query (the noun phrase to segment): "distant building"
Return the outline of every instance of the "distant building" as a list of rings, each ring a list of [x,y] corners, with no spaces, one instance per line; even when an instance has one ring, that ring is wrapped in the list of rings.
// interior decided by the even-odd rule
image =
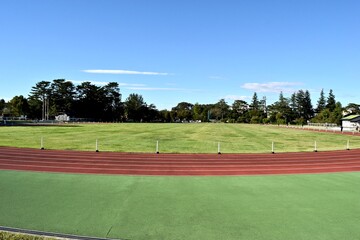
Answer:
[[[360,115],[351,115],[347,116],[341,119],[342,121],[342,127],[345,128],[355,128],[359,129],[360,125]]]

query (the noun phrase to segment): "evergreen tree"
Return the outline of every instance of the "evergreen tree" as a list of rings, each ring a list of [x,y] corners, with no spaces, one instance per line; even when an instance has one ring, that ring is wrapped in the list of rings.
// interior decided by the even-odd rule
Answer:
[[[323,88],[320,93],[320,98],[319,98],[316,110],[317,113],[319,113],[325,109],[326,107],[326,100],[325,98]]]
[[[253,110],[258,111],[259,109],[260,103],[258,99],[257,93],[255,91],[252,98],[252,101],[250,105],[251,110]]]
[[[121,96],[119,85],[117,82],[110,82],[101,89],[103,89],[104,97],[103,95],[104,101],[104,109],[103,116],[105,120],[112,121],[117,121],[121,119],[124,111],[123,106],[121,102]],[[153,112],[153,109],[151,109],[151,112]]]
[[[75,93],[75,87],[72,82],[68,81],[64,79],[55,79],[51,84],[51,99],[50,103],[51,115],[56,115],[64,113],[70,114],[72,111],[72,109],[74,101]]]
[[[263,115],[260,111],[260,100],[259,102],[257,94],[255,91],[254,94],[252,98],[252,101],[250,105],[249,118],[250,116],[250,123],[261,123],[263,116]]]
[[[41,119],[45,120],[49,118],[49,99],[51,99],[51,90],[50,86],[51,82],[47,81],[43,81],[36,83],[36,85],[32,88],[30,93],[28,103],[29,101],[30,114],[29,112],[30,117],[35,118]]]
[[[309,120],[314,116],[314,112],[313,107],[311,102],[311,98],[310,93],[307,89],[305,92],[304,106],[305,114],[304,118],[307,120]]]
[[[303,90],[299,90],[296,95],[296,106],[297,104],[296,114],[298,119],[298,123],[304,124],[313,117],[313,113],[314,113],[312,105],[311,100],[310,94],[308,90],[304,91]]]
[[[334,110],[333,111],[332,113],[331,111],[331,121],[328,122],[335,123],[338,125],[341,125],[342,113],[343,109],[341,104],[342,103],[338,102],[334,105],[336,105]]]
[[[333,91],[331,88],[327,99],[326,109],[327,107],[331,112],[334,111],[335,107],[336,109],[336,105],[335,94],[334,96]]]
[[[292,111],[289,105],[289,100],[285,98],[282,92],[280,92],[279,96],[279,100],[270,106],[271,112],[270,120],[271,122],[275,122],[278,124],[285,124],[291,121]]]
[[[102,120],[101,117],[103,115],[104,107],[104,93],[102,88],[92,84],[89,82],[84,82],[76,87],[77,97],[76,95],[77,102],[76,100],[75,114],[77,117],[86,118],[94,120]]]

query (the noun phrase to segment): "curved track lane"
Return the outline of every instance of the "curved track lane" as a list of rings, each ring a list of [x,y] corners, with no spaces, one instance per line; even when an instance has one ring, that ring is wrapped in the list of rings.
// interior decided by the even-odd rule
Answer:
[[[161,175],[184,176],[210,176],[243,175],[282,174],[317,173],[360,171],[360,149],[347,151],[311,152],[294,153],[260,154],[157,154],[98,152],[71,151],[51,150],[26,149],[6,147],[0,147],[0,169],[51,172],[95,174],[115,174],[138,175]]]

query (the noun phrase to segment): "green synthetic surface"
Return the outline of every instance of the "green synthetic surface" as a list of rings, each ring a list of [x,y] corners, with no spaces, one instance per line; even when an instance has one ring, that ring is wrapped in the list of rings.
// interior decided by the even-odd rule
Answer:
[[[360,239],[360,173],[313,174],[293,175],[222,177],[157,177],[94,175],[42,173],[15,171],[0,171],[0,225],[37,230],[104,237],[128,239],[218,239],[275,240]]]
[[[40,148],[41,137],[43,138],[44,148],[49,149],[81,150],[94,151],[97,138],[99,151],[140,152],[156,152],[156,142],[159,141],[159,151],[165,153],[217,153],[220,142],[220,151],[224,153],[247,153],[270,152],[272,148],[272,142],[274,142],[276,152],[314,151],[315,140],[319,151],[346,149],[348,139],[350,143],[350,148],[360,148],[360,137],[330,133],[324,133],[261,125],[208,123],[178,124],[121,123],[117,124],[94,124],[78,125],[66,124],[59,126],[32,126],[0,127],[0,146],[10,146]]]

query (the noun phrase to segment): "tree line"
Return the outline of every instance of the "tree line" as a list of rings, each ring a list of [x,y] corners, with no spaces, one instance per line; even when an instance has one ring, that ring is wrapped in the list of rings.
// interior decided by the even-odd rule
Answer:
[[[351,103],[346,108],[342,107],[341,103],[336,101],[334,93],[331,89],[326,98],[323,89],[315,108],[311,102],[310,92],[306,90],[299,90],[287,98],[280,92],[278,101],[267,106],[266,97],[259,98],[256,91],[249,103],[243,100],[236,100],[230,105],[223,98],[213,104],[205,104],[181,102],[170,110],[158,110],[154,104],[147,104],[141,95],[132,92],[123,102],[118,83],[112,81],[104,86],[98,86],[88,82],[84,82],[78,85],[64,79],[56,79],[52,81],[41,81],[32,87],[28,97],[20,96],[13,97],[10,101],[0,100],[0,114],[4,117],[24,117],[36,120],[52,120],[58,115],[67,114],[74,120],[85,121],[130,122],[178,122],[199,121],[203,122],[216,121],[240,123],[305,124],[309,122],[332,123],[340,124],[345,109],[352,113],[360,114],[360,104]]]

